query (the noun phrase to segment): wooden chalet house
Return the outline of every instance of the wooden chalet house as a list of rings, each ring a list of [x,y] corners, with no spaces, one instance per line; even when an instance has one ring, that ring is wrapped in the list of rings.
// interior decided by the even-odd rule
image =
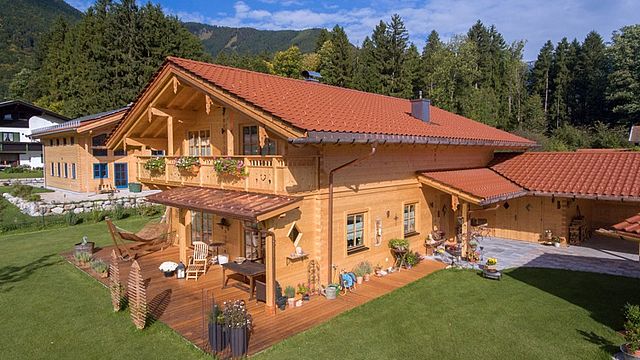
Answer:
[[[129,158],[129,178],[163,192],[147,197],[150,201],[167,205],[171,210],[171,225],[177,235],[181,261],[187,261],[192,241],[221,242],[230,257],[242,256],[266,263],[267,307],[274,307],[273,291],[275,280],[284,286],[307,281],[310,262],[316,262],[323,285],[335,280],[335,271],[350,269],[362,260],[390,267],[393,261],[387,243],[391,238],[407,238],[414,249],[424,251],[424,238],[436,227],[452,238],[456,231],[456,218],[466,219],[471,206],[480,206],[443,190],[416,173],[442,170],[484,168],[491,162],[496,151],[522,151],[536,145],[531,141],[431,106],[428,100],[406,100],[325,85],[315,82],[285,78],[179,58],[170,56],[112,132],[106,144],[109,151],[123,151]],[[151,171],[145,165],[156,154],[165,154],[163,168]],[[185,169],[178,166],[185,156],[197,157],[200,166]],[[298,247],[305,253],[303,257],[291,257]]]

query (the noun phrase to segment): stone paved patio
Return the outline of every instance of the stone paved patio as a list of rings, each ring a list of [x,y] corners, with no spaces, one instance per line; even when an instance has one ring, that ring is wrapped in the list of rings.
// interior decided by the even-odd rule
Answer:
[[[638,262],[638,244],[631,242],[627,242],[622,240],[594,237],[580,246],[573,246],[556,248],[535,243],[495,238],[487,238],[480,241],[483,258],[496,257],[499,262],[498,269],[517,267],[534,267],[551,268],[593,272],[640,278],[640,262]]]

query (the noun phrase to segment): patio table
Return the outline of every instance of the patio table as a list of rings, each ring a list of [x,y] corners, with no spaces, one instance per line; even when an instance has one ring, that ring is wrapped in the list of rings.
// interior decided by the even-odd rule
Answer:
[[[229,278],[226,274],[226,270],[229,270],[241,275],[249,279],[249,291],[250,293],[249,300],[252,300],[255,292],[255,278],[266,275],[266,269],[265,264],[258,263],[246,261],[241,264],[233,262],[229,262],[222,265],[223,275],[223,289],[226,288]]]

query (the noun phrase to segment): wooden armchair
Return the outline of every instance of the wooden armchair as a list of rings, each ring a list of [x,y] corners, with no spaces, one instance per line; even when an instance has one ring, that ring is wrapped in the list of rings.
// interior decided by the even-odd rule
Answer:
[[[197,280],[199,276],[206,274],[208,259],[208,246],[205,242],[197,241],[193,242],[194,250],[193,256],[189,257],[189,262],[187,266],[186,273],[186,279],[193,279]]]

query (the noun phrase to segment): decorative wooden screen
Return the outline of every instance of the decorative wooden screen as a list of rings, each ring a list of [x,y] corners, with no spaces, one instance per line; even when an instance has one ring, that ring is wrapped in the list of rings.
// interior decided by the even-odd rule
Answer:
[[[146,288],[144,284],[144,280],[142,276],[140,267],[137,261],[134,261],[131,267],[128,280],[128,287],[127,291],[131,318],[135,326],[139,329],[143,329],[146,323],[147,311]]]
[[[112,250],[111,257],[111,262],[109,266],[110,289],[111,297],[112,304],[115,312],[120,311],[122,308],[124,300],[124,287],[120,281],[120,277],[119,260],[115,250]]]

